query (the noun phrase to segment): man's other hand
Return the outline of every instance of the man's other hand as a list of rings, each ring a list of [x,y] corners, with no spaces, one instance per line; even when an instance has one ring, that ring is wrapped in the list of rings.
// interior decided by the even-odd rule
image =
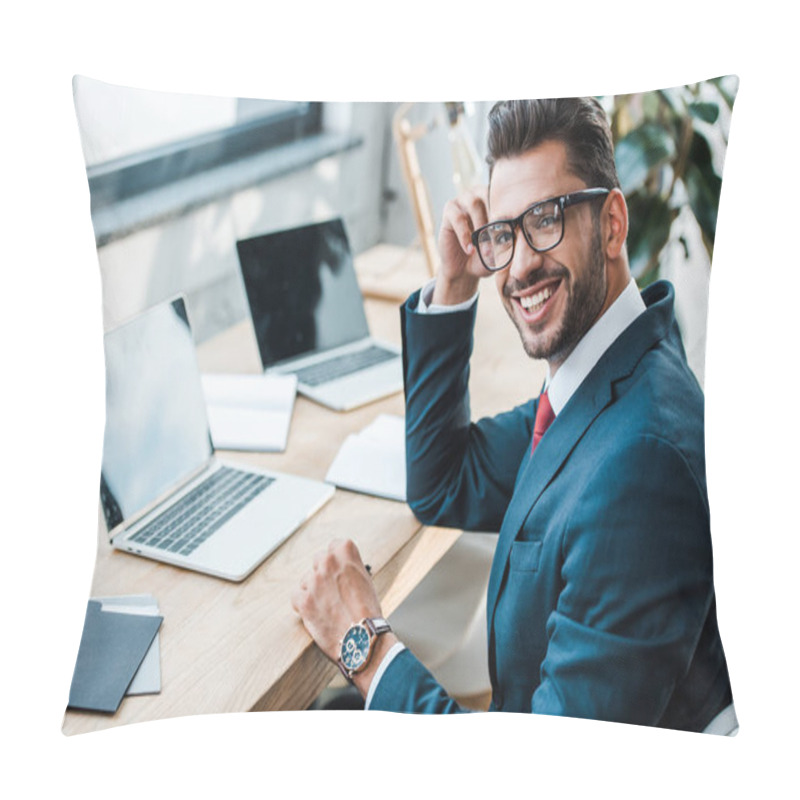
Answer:
[[[292,597],[292,606],[300,616],[306,629],[326,656],[335,662],[339,658],[340,642],[350,625],[365,618],[382,616],[381,608],[372,579],[362,560],[357,547],[353,541],[333,540],[326,551],[315,556],[312,570],[303,577],[297,590]]]

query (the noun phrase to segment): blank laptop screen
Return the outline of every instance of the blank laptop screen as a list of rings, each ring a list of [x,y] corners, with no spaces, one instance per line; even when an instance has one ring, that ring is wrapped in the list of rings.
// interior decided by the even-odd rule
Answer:
[[[203,466],[212,453],[204,400],[192,337],[183,301],[179,299],[154,308],[105,335],[106,416],[101,479],[101,501],[109,530],[159,498],[190,473]]]
[[[329,349],[362,339],[370,335],[343,222],[337,219],[326,222],[268,234],[237,242],[237,249],[244,283],[263,366],[267,368],[285,359]]]

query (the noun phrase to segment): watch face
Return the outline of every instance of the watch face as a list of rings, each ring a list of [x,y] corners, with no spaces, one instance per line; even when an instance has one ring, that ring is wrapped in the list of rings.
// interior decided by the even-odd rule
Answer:
[[[352,672],[356,672],[365,666],[368,658],[370,646],[370,638],[368,630],[363,625],[354,625],[347,632],[342,642],[341,651],[341,660],[345,667]]]

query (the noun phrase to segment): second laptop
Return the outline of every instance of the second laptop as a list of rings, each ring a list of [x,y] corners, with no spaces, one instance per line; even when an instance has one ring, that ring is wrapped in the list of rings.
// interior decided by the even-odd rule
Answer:
[[[400,391],[403,385],[400,349],[371,338],[346,232],[341,218],[266,234],[237,242],[237,252],[263,369],[268,372],[297,374],[299,393],[329,407],[343,412]]]

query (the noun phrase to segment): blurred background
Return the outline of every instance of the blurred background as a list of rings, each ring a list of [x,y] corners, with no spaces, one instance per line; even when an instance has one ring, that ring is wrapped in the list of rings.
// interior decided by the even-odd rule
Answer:
[[[165,93],[113,85],[77,75],[72,85],[91,195],[91,209],[102,279],[104,325],[109,328],[137,312],[178,292],[185,292],[198,344],[247,316],[247,304],[239,276],[235,241],[262,233],[342,216],[356,255],[380,243],[421,248],[428,258],[444,203],[461,188],[486,181],[485,158],[486,115],[494,101],[399,104],[395,103],[289,102]],[[628,243],[632,269],[641,287],[661,276],[675,282],[678,298],[677,314],[691,366],[703,384],[708,287],[723,164],[737,79],[725,77],[694,85],[641,94],[601,98],[613,125],[620,179],[630,207],[631,228]]]

